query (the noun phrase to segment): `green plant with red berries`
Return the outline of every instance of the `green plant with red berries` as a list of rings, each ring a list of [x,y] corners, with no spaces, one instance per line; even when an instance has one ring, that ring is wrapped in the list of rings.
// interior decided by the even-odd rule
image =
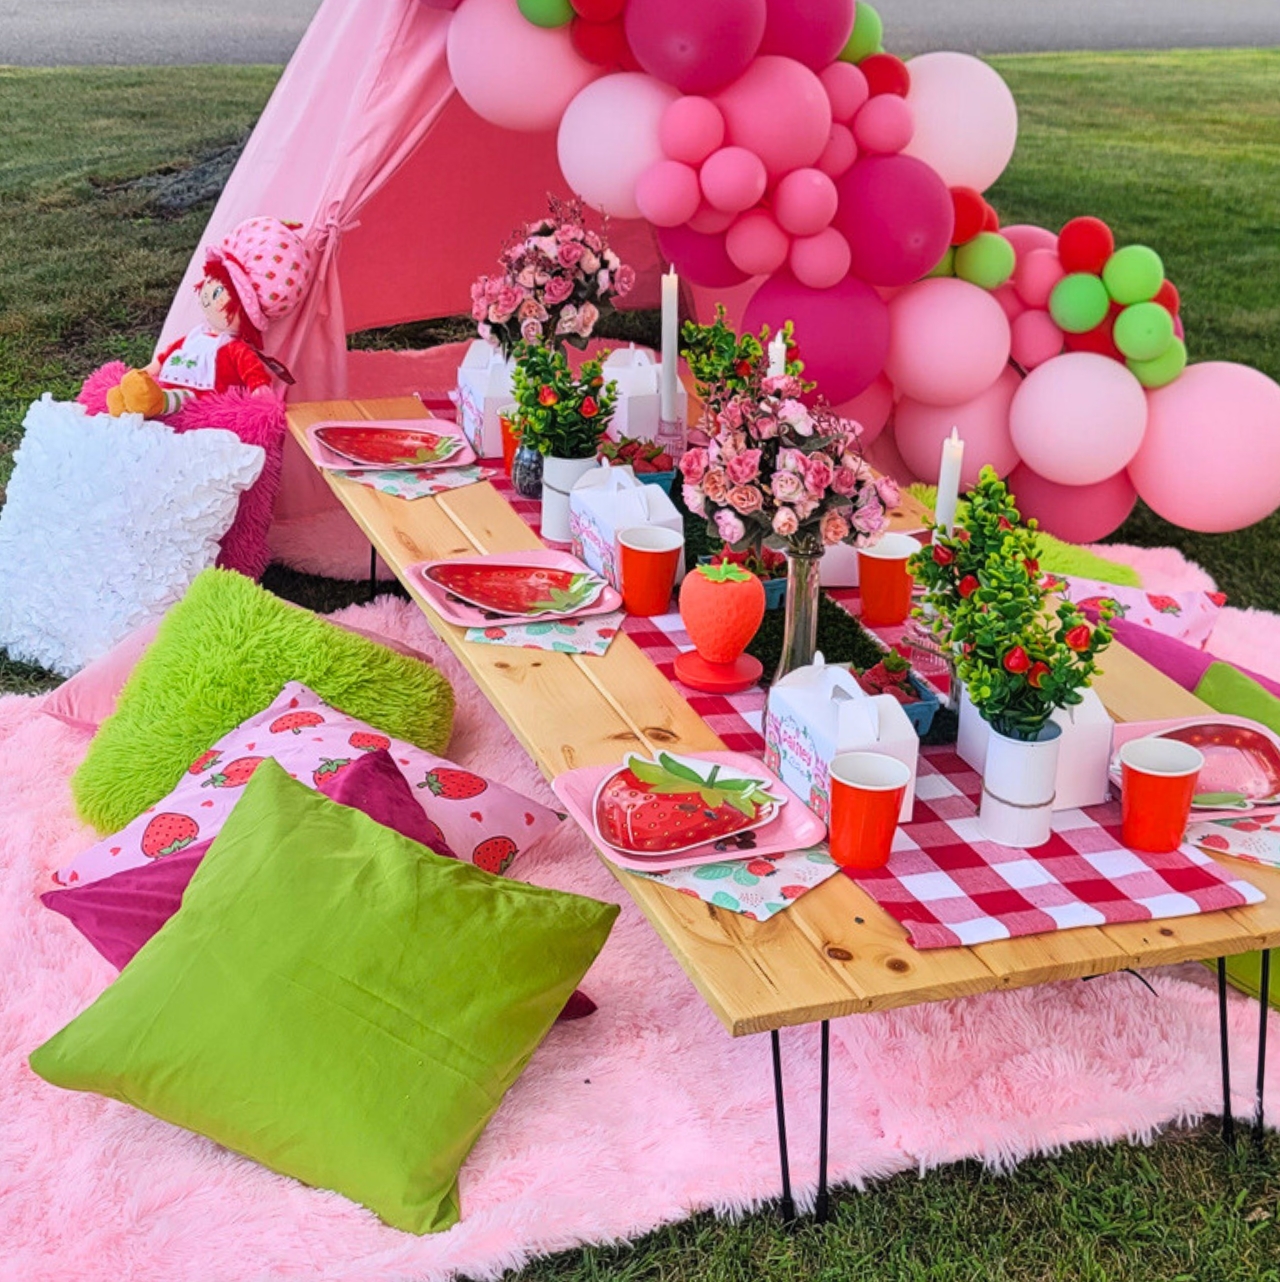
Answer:
[[[517,346],[517,362],[512,381],[515,399],[514,426],[522,446],[529,446],[543,455],[568,459],[594,458],[616,404],[616,383],[605,381],[602,370],[607,351],[583,363],[576,377],[563,351],[522,343]]]
[[[723,305],[717,305],[714,322],[706,325],[687,320],[683,325],[681,351],[693,376],[697,393],[710,415],[718,413],[728,399],[751,390],[767,372],[766,346],[771,338],[768,326],[762,328],[759,336],[748,333],[739,334],[726,323],[726,313]],[[792,322],[787,321],[781,331],[787,342],[786,374],[799,377],[804,368],[794,343]],[[805,389],[810,391],[814,385],[806,382]]]
[[[1051,601],[1051,581],[1040,573],[1035,521],[1024,524],[1007,488],[991,468],[984,468],[977,485],[969,495],[965,515],[950,534],[935,528],[933,542],[911,558],[911,572],[926,587],[922,614],[949,654],[974,706],[996,731],[1016,740],[1034,740],[1057,708],[1078,705],[1097,670],[1097,657],[1113,639],[1104,607],[1097,626],[1090,625],[1074,603]]]

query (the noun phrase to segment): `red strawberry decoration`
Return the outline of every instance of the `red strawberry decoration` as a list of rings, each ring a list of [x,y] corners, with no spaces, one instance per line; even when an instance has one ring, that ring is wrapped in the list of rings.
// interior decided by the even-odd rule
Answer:
[[[495,875],[501,875],[508,867],[518,852],[517,844],[508,837],[499,836],[489,838],[476,847],[472,855],[472,862],[478,867]]]
[[[1005,655],[1002,662],[1005,669],[1010,673],[1018,674],[1027,672],[1031,666],[1031,660],[1024,648],[1020,646],[1013,646]]]
[[[322,761],[313,773],[313,781],[316,787],[320,788],[323,783],[336,777],[342,770],[351,765],[351,759],[327,759]]]
[[[767,877],[776,874],[777,870],[775,864],[767,858],[756,857],[747,862],[746,871],[757,877]]]
[[[1181,607],[1176,599],[1167,595],[1155,594],[1146,594],[1146,598],[1150,606],[1159,613],[1177,615],[1181,614]]]
[[[1127,614],[1129,607],[1123,605],[1115,598],[1099,595],[1084,599],[1076,603],[1078,608],[1083,612],[1097,614],[1105,607],[1109,609],[1112,617],[1122,618]]]
[[[552,567],[492,562],[481,564],[436,563],[425,568],[422,573],[427,580],[464,601],[481,609],[514,616],[561,613],[591,605],[604,589],[606,583],[593,573]]]
[[[191,844],[199,834],[199,827],[189,816],[177,813],[162,813],[154,817],[148,824],[142,835],[140,846],[145,857],[153,859],[173,854]]]
[[[386,736],[379,734],[362,731],[355,731],[349,737],[348,742],[352,747],[365,752],[370,752],[389,749],[392,741]]]
[[[194,775],[203,773],[216,765],[220,759],[220,753],[214,749],[210,749],[196,758],[188,768],[188,773]]]
[[[1226,851],[1230,851],[1230,843],[1227,838],[1214,834],[1201,837],[1197,843],[1201,846],[1217,850]]]
[[[858,683],[869,695],[889,694],[904,705],[920,702],[919,696],[909,682],[910,662],[895,651],[890,651],[883,659],[858,676]]]
[[[297,711],[285,714],[275,719],[269,726],[270,733],[277,734],[291,732],[297,735],[301,733],[303,729],[320,725],[324,723],[323,716],[313,711]]]
[[[257,768],[266,758],[258,756],[249,756],[234,760],[204,781],[201,787],[230,788],[242,787],[248,782]]]
[[[429,772],[423,781],[418,784],[419,788],[428,788],[435,796],[448,800],[464,800],[477,796],[484,792],[488,785],[484,778],[470,772],[454,768],[441,767]]]

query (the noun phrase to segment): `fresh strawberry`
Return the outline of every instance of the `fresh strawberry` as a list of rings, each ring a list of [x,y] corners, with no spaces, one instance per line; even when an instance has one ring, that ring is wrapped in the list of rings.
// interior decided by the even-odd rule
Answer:
[[[245,786],[265,757],[252,756],[235,759],[203,782],[202,787],[233,788]]]
[[[199,755],[188,768],[188,773],[193,775],[202,773],[214,767],[220,759],[220,753],[213,748]]]
[[[362,751],[371,752],[381,750],[389,750],[392,741],[384,735],[361,731],[357,731],[350,734],[348,742],[352,747]]]
[[[269,727],[270,733],[276,734],[291,732],[297,735],[301,733],[303,729],[320,725],[324,723],[324,717],[315,711],[297,711],[288,713],[274,720]]]
[[[313,773],[313,782],[318,789],[326,780],[330,780],[347,767],[351,765],[351,759],[324,759]]]
[[[420,788],[428,788],[434,795],[447,800],[458,800],[469,799],[483,793],[487,787],[487,781],[482,777],[463,770],[442,767],[428,773],[424,780],[417,785]]]
[[[472,855],[472,862],[478,867],[495,875],[501,875],[510,864],[518,852],[518,847],[510,838],[499,836],[489,838],[476,847]]]
[[[148,859],[160,858],[174,853],[189,845],[199,834],[199,827],[189,816],[177,813],[163,813],[155,816],[148,824],[141,837],[141,851]]]

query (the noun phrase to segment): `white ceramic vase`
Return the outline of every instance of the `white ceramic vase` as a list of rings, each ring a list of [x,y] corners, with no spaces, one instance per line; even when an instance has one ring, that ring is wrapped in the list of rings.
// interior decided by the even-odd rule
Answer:
[[[1033,849],[1044,844],[1050,838],[1061,733],[1061,726],[1049,721],[1035,740],[1026,741],[1010,738],[991,728],[983,773],[983,790],[979,813],[979,829],[984,839],[1012,848]]]
[[[543,462],[541,529],[542,537],[549,542],[567,543],[571,540],[569,495],[577,479],[597,466],[597,458],[565,459],[547,455]]]

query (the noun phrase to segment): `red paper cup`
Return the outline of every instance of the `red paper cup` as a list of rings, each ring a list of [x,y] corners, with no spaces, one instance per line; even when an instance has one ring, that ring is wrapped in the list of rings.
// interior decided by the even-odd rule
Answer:
[[[861,620],[871,626],[892,626],[904,623],[910,614],[913,581],[907,566],[908,558],[920,549],[920,544],[909,536],[901,534],[886,534],[873,547],[858,549],[859,584],[861,600]]]
[[[677,572],[684,548],[684,539],[681,533],[660,526],[636,526],[621,531],[618,536],[621,592],[625,609],[631,615],[649,617],[669,612]]]
[[[911,775],[910,767],[895,758],[871,752],[850,752],[837,755],[830,764],[830,792],[829,847],[833,860],[842,867],[865,870],[880,868],[887,863],[903,800]]]
[[[1122,746],[1119,753],[1122,776],[1122,842],[1133,850],[1155,853],[1171,852],[1180,846],[1187,825],[1198,776],[1205,760],[1200,751],[1188,744],[1173,739],[1152,736],[1132,740]]]
[[[518,447],[518,438],[515,432],[513,420],[508,415],[501,415],[500,420],[503,468],[507,477],[511,476],[515,453]]]

